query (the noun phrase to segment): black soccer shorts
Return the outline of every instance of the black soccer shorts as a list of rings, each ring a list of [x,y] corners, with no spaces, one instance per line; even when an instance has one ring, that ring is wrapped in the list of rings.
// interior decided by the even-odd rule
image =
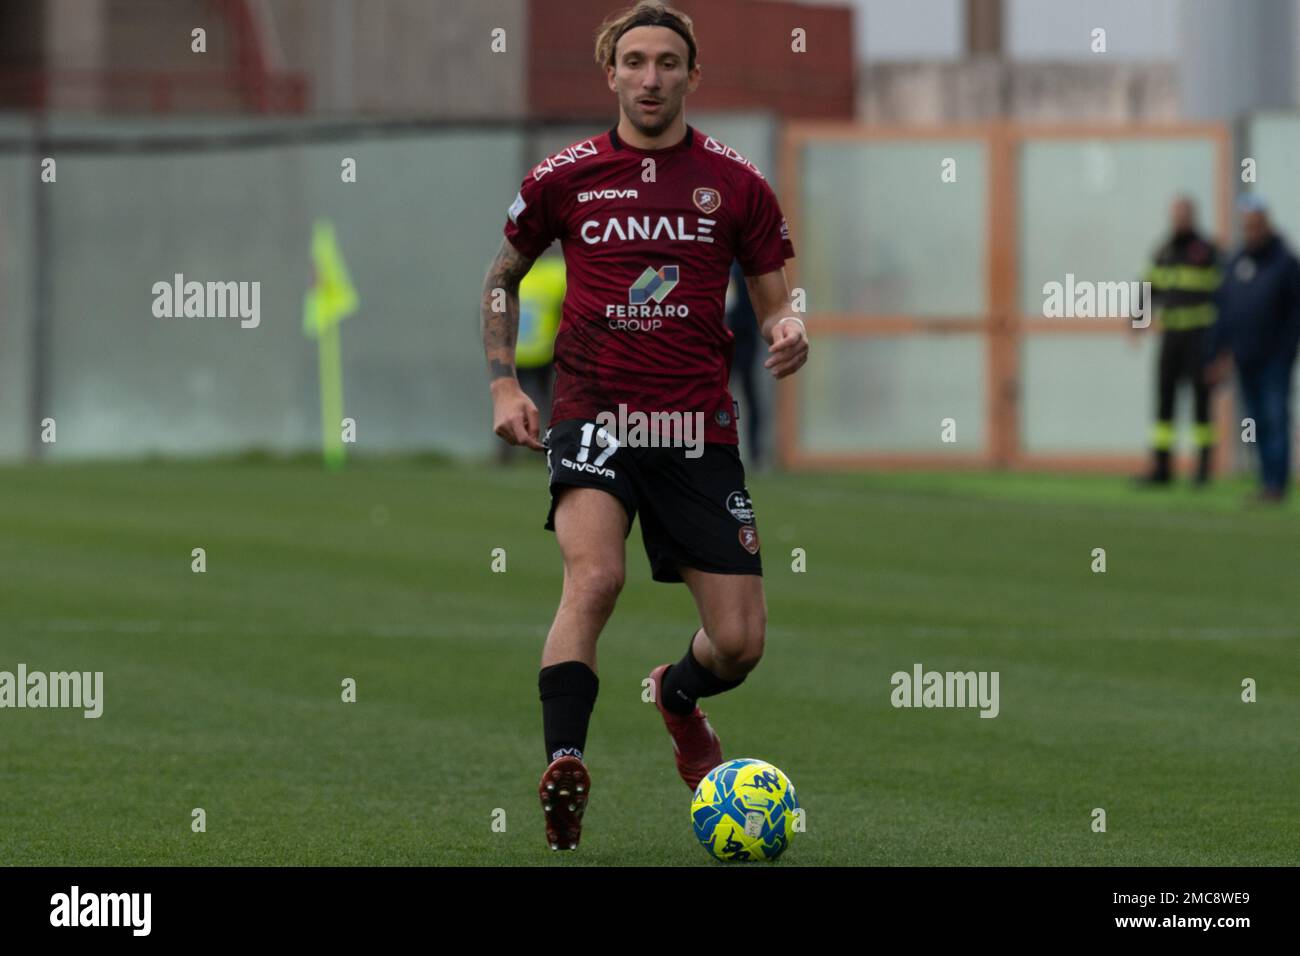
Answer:
[[[639,512],[643,542],[655,582],[681,582],[680,565],[712,573],[761,575],[760,545],[750,496],[745,486],[744,471],[736,445],[705,442],[701,456],[690,459],[684,447],[615,447],[605,437],[599,423],[572,418],[552,425],[545,437],[552,500],[544,528],[554,531],[554,517],[560,489],[564,486],[598,488],[615,496],[626,508],[629,534],[632,520]]]

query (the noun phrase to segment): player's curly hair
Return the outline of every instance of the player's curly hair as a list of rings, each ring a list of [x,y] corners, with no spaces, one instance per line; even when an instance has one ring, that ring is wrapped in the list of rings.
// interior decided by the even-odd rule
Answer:
[[[657,0],[641,0],[635,6],[609,16],[598,29],[595,47],[595,60],[603,67],[614,65],[617,41],[629,30],[643,26],[660,26],[675,30],[685,41],[689,51],[688,70],[694,69],[696,64],[697,46],[691,18],[684,13]]]

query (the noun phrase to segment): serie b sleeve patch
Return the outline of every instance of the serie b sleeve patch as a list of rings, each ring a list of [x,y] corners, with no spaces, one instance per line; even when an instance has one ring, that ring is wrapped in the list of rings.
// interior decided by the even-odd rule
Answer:
[[[518,224],[518,216],[527,208],[521,192],[517,194],[515,199],[508,209],[508,214],[511,221]]]

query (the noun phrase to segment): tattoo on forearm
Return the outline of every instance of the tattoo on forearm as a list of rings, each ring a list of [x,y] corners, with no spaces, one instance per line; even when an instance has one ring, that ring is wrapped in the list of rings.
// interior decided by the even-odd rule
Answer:
[[[505,239],[502,244],[485,277],[480,309],[480,322],[485,354],[489,364],[490,380],[515,376],[514,359],[519,320],[518,286],[533,262],[522,255]]]

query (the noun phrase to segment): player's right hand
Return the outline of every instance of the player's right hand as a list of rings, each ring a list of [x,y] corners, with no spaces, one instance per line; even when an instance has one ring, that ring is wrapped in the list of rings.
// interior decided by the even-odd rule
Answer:
[[[516,380],[509,385],[504,384],[505,380],[493,385],[494,409],[494,433],[511,445],[522,445],[538,451],[546,451],[540,441],[540,417],[536,404],[522,391]]]

